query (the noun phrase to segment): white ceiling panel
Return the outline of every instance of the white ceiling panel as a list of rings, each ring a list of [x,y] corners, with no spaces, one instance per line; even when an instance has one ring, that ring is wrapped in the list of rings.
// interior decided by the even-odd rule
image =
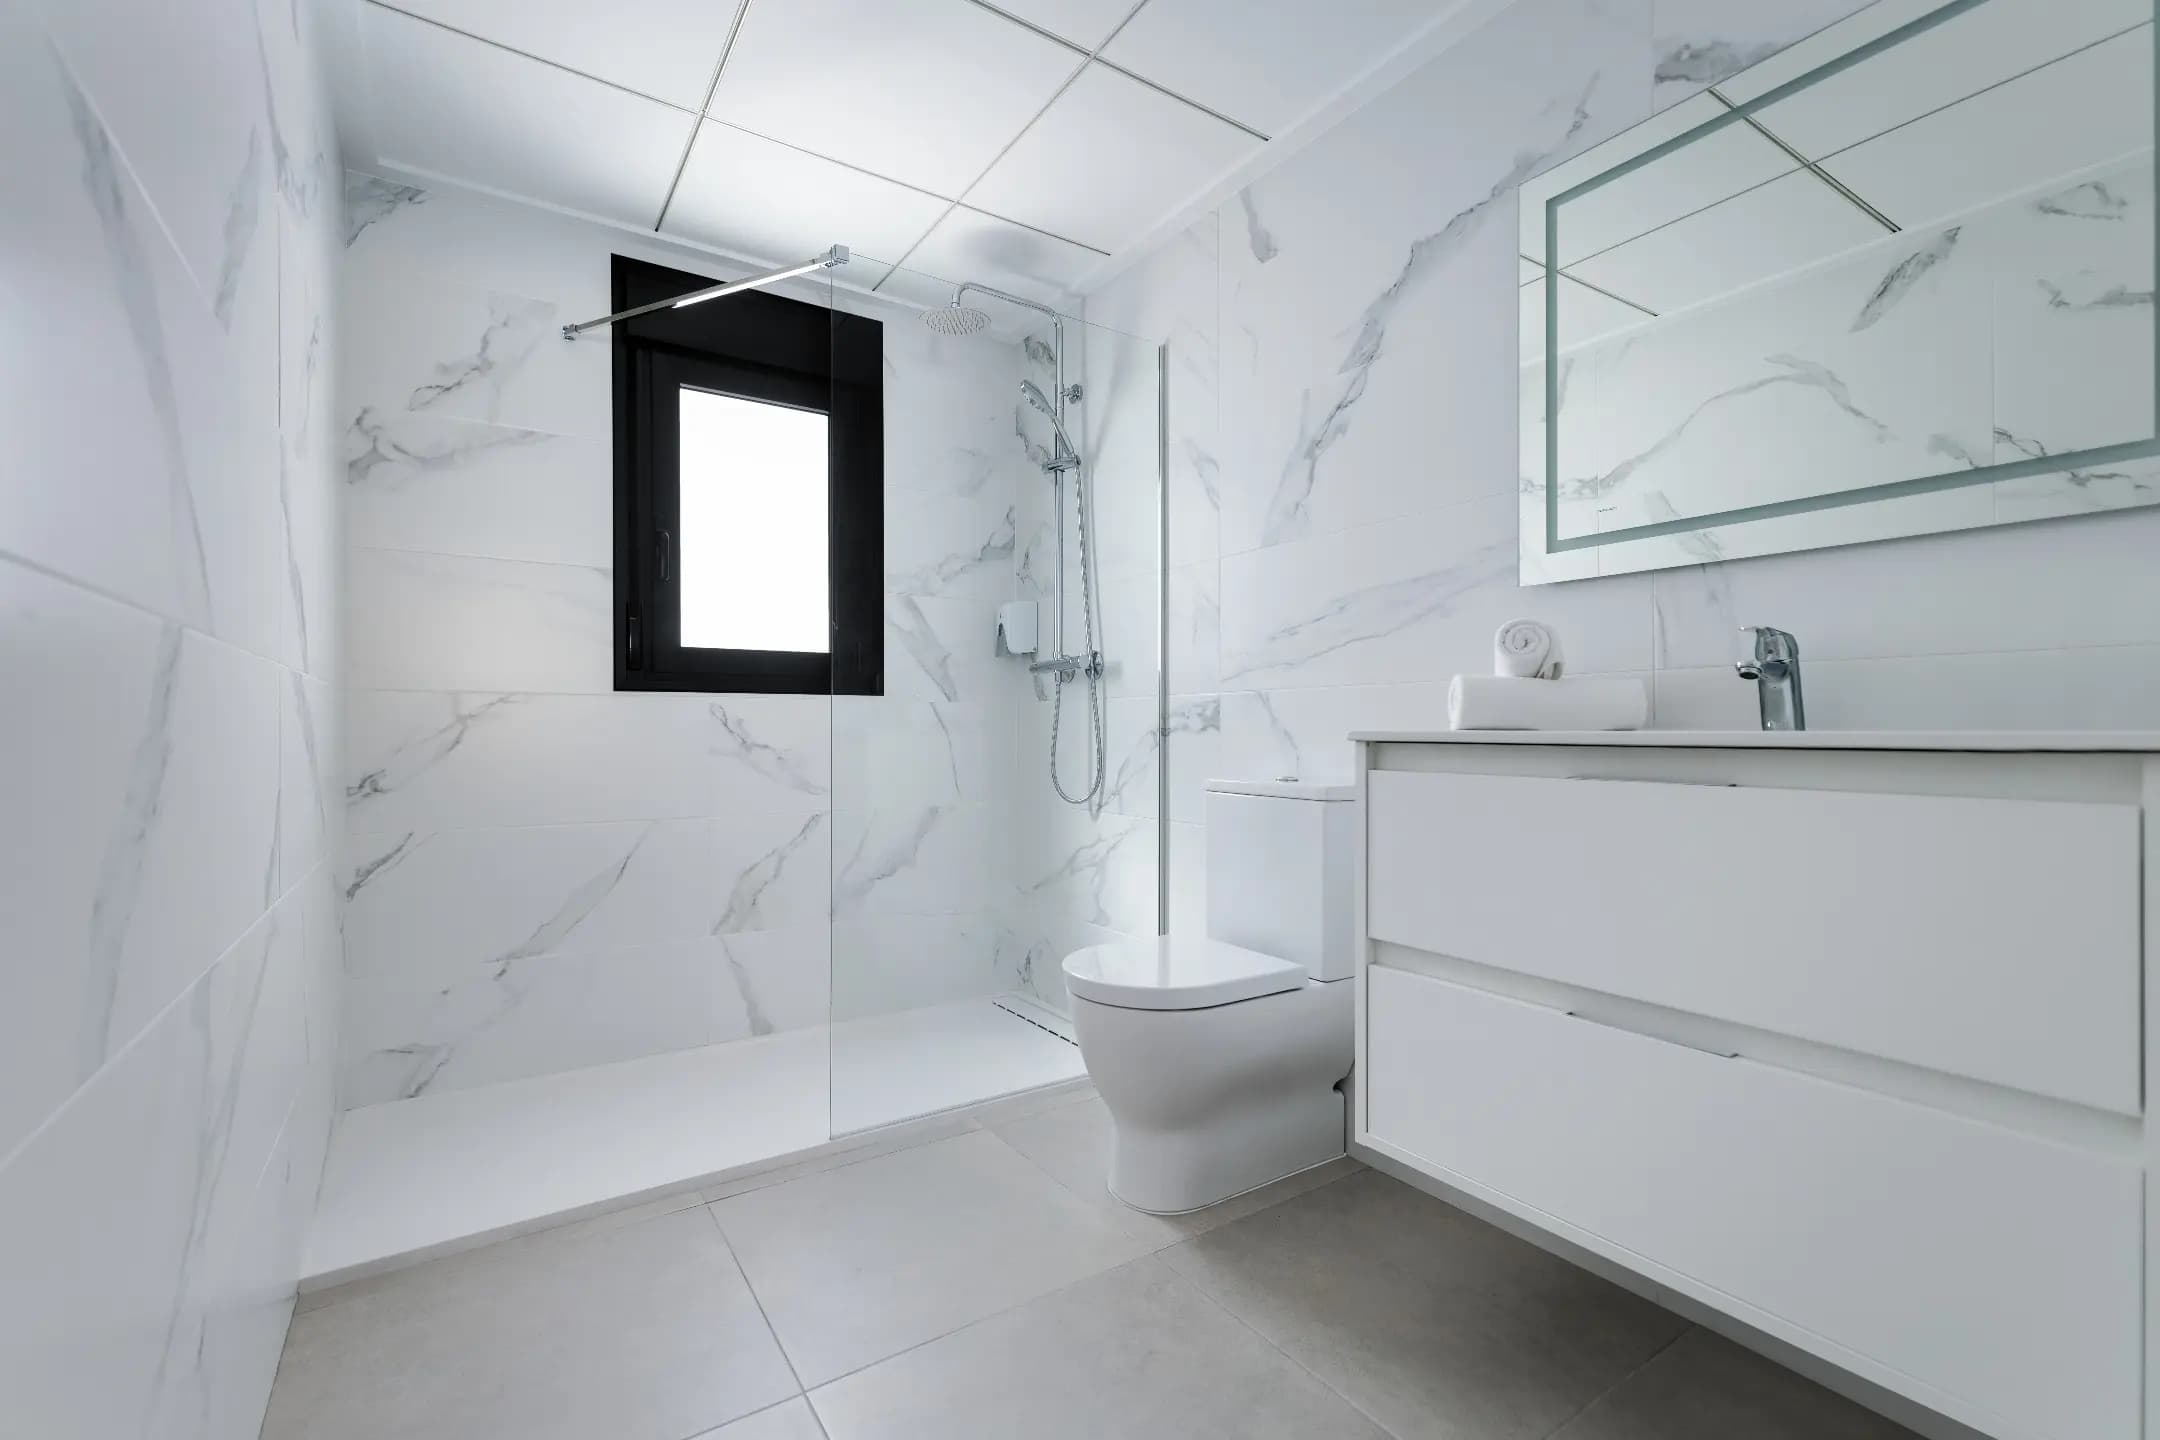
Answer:
[[[655,222],[694,120],[683,112],[398,13],[367,5],[363,24],[373,95],[374,138],[380,160],[630,224],[649,226]]]
[[[1091,52],[1098,47],[1135,8],[1136,0],[994,0],[995,8],[1016,16]]]
[[[1105,66],[1091,64],[966,197],[971,204],[1107,251],[1125,245],[1259,148],[1256,138]]]
[[[779,264],[812,255],[837,242],[859,252],[864,264],[872,257],[890,261],[911,249],[945,211],[949,202],[708,119],[700,129],[662,227],[664,233]],[[851,262],[849,280],[861,280],[860,266]]]
[[[929,234],[906,261],[907,270],[890,276],[880,291],[923,303],[939,303],[950,296],[950,285],[969,279],[1053,305],[1066,300],[1082,278],[1107,258],[1097,251],[958,205]]]
[[[1406,40],[1448,6],[1429,0],[1254,0],[1150,0],[1102,51],[1104,58],[1266,134],[1280,133]]]
[[[611,0],[605,4],[534,3],[530,0],[396,0],[395,8],[441,22],[480,37],[695,111],[702,103],[742,0]]]
[[[1071,49],[964,0],[759,0],[747,13],[710,107],[711,116],[947,197],[956,197],[1070,76],[1078,59]]]

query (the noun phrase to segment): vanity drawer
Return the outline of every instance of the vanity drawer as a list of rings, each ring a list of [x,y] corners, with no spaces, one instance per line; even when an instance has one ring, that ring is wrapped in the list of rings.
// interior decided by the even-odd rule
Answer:
[[[1365,1099],[1370,1136],[1419,1158],[1438,1179],[1483,1187],[1531,1218],[1552,1217],[1827,1341],[1825,1358],[1850,1364],[1838,1346],[1920,1383],[1906,1392],[1939,1407],[1947,1396],[2008,1423],[1990,1429],[2057,1440],[2114,1440],[2139,1433],[2142,1185],[2136,1166],[1824,1080],[1699,1051],[1398,969],[1368,970]]]
[[[1368,776],[1367,927],[1372,938],[2118,1112],[2140,1113],[2140,815],[2131,805],[1376,770]]]

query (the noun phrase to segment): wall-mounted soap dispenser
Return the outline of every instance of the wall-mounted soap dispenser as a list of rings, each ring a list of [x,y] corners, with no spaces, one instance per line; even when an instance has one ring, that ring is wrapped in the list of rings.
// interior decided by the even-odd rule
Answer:
[[[1000,656],[1032,656],[1038,652],[1039,605],[1037,601],[1017,601],[1001,605],[997,611],[995,653]]]

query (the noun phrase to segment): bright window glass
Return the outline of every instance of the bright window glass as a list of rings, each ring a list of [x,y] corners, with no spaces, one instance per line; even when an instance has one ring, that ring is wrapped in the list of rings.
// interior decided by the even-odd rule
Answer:
[[[687,647],[826,653],[830,649],[827,424],[826,415],[684,387],[680,394],[680,501],[681,643]]]

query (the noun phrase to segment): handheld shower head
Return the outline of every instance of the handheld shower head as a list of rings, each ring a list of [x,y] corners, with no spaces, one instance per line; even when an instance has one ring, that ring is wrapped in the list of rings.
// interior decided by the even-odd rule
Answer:
[[[1022,379],[1020,383],[1021,393],[1028,403],[1045,415],[1055,418],[1053,409],[1050,402],[1040,387],[1030,380]]]

